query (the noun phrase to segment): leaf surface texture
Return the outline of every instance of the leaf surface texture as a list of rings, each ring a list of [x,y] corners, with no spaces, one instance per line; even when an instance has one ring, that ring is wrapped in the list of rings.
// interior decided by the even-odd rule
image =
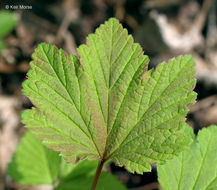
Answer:
[[[131,172],[142,173],[151,169],[150,164],[161,163],[179,153],[188,142],[188,138],[184,134],[182,130],[188,110],[187,106],[194,103],[196,95],[193,91],[195,83],[195,65],[192,56],[181,56],[161,64],[154,70],[147,70],[148,58],[143,52],[139,44],[134,43],[133,39],[116,19],[112,18],[100,26],[95,33],[88,36],[86,45],[82,45],[78,48],[79,58],[73,55],[67,56],[64,51],[48,44],[40,44],[33,55],[33,60],[31,64],[31,69],[28,73],[28,78],[23,85],[23,91],[37,107],[23,112],[23,122],[41,138],[48,147],[61,152],[66,160],[73,161],[78,157],[93,159],[112,159],[118,166],[124,166]]]

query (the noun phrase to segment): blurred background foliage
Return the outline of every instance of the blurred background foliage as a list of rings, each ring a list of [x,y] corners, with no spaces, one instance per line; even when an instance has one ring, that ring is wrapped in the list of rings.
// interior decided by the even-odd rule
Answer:
[[[86,36],[91,33],[102,23],[110,17],[116,17],[143,48],[145,53],[150,57],[150,68],[154,67],[162,61],[166,61],[170,58],[182,54],[192,54],[196,62],[196,77],[198,81],[195,90],[198,94],[198,102],[191,107],[186,121],[193,127],[196,134],[198,130],[211,124],[217,124],[217,9],[217,0],[21,0],[17,0],[11,1],[1,0],[0,5],[0,189],[23,189],[23,187],[14,182],[8,176],[6,170],[8,162],[10,162],[12,155],[16,148],[17,142],[26,130],[20,122],[20,113],[23,109],[30,108],[32,105],[30,101],[21,94],[21,84],[25,77],[26,73],[29,69],[29,63],[33,51],[39,42],[49,42],[64,49],[68,53],[77,55],[76,49],[80,44],[85,43]],[[142,175],[135,175],[127,173],[123,168],[118,168],[114,164],[110,164],[106,169],[110,171],[120,179],[128,188],[136,190],[160,189],[156,175],[156,170],[153,165],[153,172]],[[23,9],[18,6],[23,4]]]

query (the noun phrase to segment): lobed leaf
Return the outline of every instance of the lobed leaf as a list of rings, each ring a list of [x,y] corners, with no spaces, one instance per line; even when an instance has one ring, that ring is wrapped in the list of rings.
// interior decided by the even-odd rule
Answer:
[[[56,151],[61,151],[66,161],[75,161],[77,157],[97,160],[100,156],[103,160],[112,159],[118,166],[124,166],[131,172],[142,173],[151,169],[150,164],[162,163],[178,154],[189,142],[182,129],[185,124],[185,117],[188,111],[187,106],[194,103],[196,94],[192,91],[195,85],[195,65],[192,56],[181,56],[166,63],[162,63],[154,70],[147,70],[148,58],[143,52],[139,44],[133,42],[132,38],[116,19],[112,18],[97,29],[95,33],[88,36],[86,45],[82,45],[78,48],[79,58],[73,55],[67,56],[64,51],[48,44],[41,43],[33,54],[33,60],[30,64],[32,69],[28,72],[28,79],[23,84],[23,92],[37,107],[22,113],[23,123],[42,139],[46,145]]]

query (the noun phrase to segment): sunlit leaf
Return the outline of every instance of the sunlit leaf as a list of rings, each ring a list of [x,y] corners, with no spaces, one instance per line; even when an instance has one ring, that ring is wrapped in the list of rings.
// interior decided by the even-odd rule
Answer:
[[[78,48],[79,58],[73,55],[69,56],[62,50],[48,44],[41,43],[35,50],[27,80],[23,84],[23,92],[34,103],[35,107],[22,113],[23,123],[42,139],[46,145],[56,151],[60,151],[67,161],[75,161],[77,157],[98,160],[100,156],[104,160],[110,159],[120,166],[124,166],[131,172],[140,173],[151,170],[151,164],[162,163],[178,154],[189,142],[182,129],[185,123],[185,117],[188,111],[187,106],[195,102],[196,93],[192,92],[195,85],[195,64],[191,56],[182,56],[161,64],[154,70],[147,70],[148,58],[143,52],[139,44],[133,42],[133,39],[116,19],[112,18],[97,29],[95,33],[88,36],[86,45],[82,45]]]

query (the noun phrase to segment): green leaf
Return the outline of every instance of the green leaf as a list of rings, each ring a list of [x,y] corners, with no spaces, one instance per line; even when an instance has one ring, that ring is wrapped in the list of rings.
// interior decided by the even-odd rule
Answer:
[[[172,160],[167,161],[166,165],[158,165],[158,178],[163,190],[216,190],[217,188],[217,144],[217,126],[210,126],[210,127],[202,129],[198,134],[196,138],[194,137],[192,138],[194,141],[189,148],[180,154]]]
[[[94,174],[90,175],[88,175],[80,176],[76,178],[73,178],[67,181],[63,181],[55,190],[85,190],[90,189],[94,178]],[[123,190],[127,190],[127,189],[121,182],[116,179],[116,177],[109,174],[105,172],[102,172],[96,188],[96,190],[110,190],[116,188],[114,189]]]
[[[8,173],[15,181],[20,183],[24,185],[32,185],[55,184],[59,176],[60,183],[57,189],[61,189],[65,190],[70,189],[80,190],[84,189],[85,190],[91,186],[92,182],[98,162],[96,161],[80,160],[76,165],[68,164],[64,160],[60,160],[60,156],[56,153],[45,147],[37,137],[30,131],[28,131],[22,138],[19,144],[16,152],[13,157],[12,162],[8,166]],[[121,190],[125,190],[125,187],[113,176],[103,171],[100,181],[98,189],[105,189],[109,190],[114,187],[116,187]]]
[[[23,122],[27,127],[32,129],[44,142],[47,146],[57,151],[61,151],[66,161],[74,161],[77,157],[93,159],[112,159],[118,166],[124,166],[131,172],[140,173],[151,170],[150,164],[161,163],[179,153],[188,142],[188,137],[184,135],[183,128],[185,124],[185,117],[188,111],[187,106],[194,103],[196,95],[192,90],[195,84],[195,64],[191,56],[181,56],[176,59],[171,59],[168,64],[164,62],[154,70],[147,70],[148,58],[143,52],[139,44],[133,42],[133,39],[116,19],[112,18],[96,30],[95,34],[90,34],[87,39],[87,45],[81,45],[78,49],[79,59],[73,55],[67,56],[64,51],[48,44],[41,43],[33,54],[33,60],[30,64],[32,69],[28,72],[28,79],[23,84],[23,92],[37,107],[26,111],[22,114]]]
[[[60,175],[61,180],[67,181],[68,179],[69,181],[73,178],[77,178],[77,177],[85,175],[89,173],[95,173],[96,168],[98,164],[98,162],[97,161],[81,160],[76,164],[74,165],[70,163],[67,163],[63,160],[61,164]]]
[[[77,165],[78,164],[73,164],[65,162],[64,159],[62,159],[60,167],[59,175],[60,179],[67,177],[71,172]]]
[[[3,40],[1,38],[0,40],[0,52],[5,48],[5,44]]]
[[[69,173],[63,177],[62,176],[59,186],[54,190],[85,190],[90,189],[94,178],[96,168],[98,163],[95,161],[82,160],[84,161],[79,161],[79,163],[75,165],[73,165],[73,168],[70,173]],[[126,189],[122,183],[114,176],[103,171],[100,177],[96,190],[110,190],[116,188],[114,189],[122,190],[126,190]]]
[[[10,33],[15,26],[16,25],[18,18],[17,20],[17,16],[13,13],[8,11],[0,11],[0,38],[1,38],[5,36]]]
[[[8,174],[17,182],[24,185],[28,185],[33,184],[31,185],[53,184],[56,180],[58,175],[60,163],[60,156],[55,152],[45,147],[37,137],[29,130],[22,138],[13,157],[12,162],[8,166]]]

